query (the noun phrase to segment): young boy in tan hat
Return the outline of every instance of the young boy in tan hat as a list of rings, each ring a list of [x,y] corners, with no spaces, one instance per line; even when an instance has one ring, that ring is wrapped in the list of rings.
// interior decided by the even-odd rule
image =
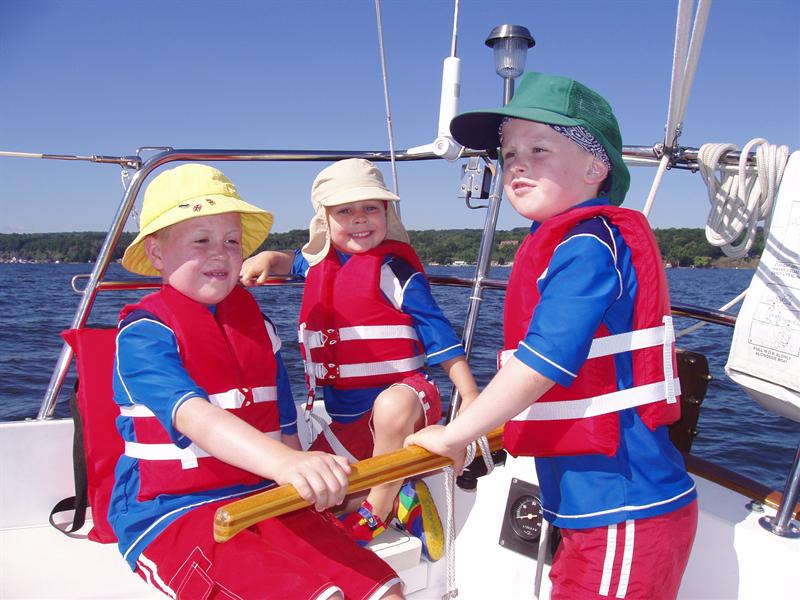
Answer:
[[[159,174],[145,191],[139,234],[125,252],[122,265],[136,274],[162,276],[162,289],[123,309],[119,321],[113,382],[114,397],[121,410],[116,425],[125,442],[125,451],[117,463],[109,517],[125,561],[148,583],[172,598],[401,598],[401,583],[391,568],[371,552],[357,546],[326,509],[343,501],[350,467],[345,459],[326,453],[297,451],[294,405],[279,352],[280,342],[271,323],[263,317],[253,296],[237,284],[242,260],[261,244],[271,228],[272,215],[241,200],[234,185],[218,170],[202,164],[186,164]],[[290,483],[314,507],[258,523],[221,545],[213,540],[213,515],[220,505],[276,485]]]
[[[470,148],[502,151],[504,191],[515,211],[534,222],[514,261],[505,300],[503,366],[481,394],[452,423],[415,433],[406,441],[463,462],[464,446],[504,422],[504,446],[514,455],[535,456],[545,518],[561,528],[562,540],[552,566],[553,599],[596,598],[675,599],[693,542],[697,518],[696,490],[678,450],[671,444],[666,426],[679,418],[679,394],[668,290],[658,247],[646,219],[637,211],[619,208],[629,187],[629,174],[623,161],[621,136],[612,109],[600,95],[573,79],[531,72],[522,79],[513,100],[504,108],[461,114],[450,123],[455,140]]]
[[[269,272],[302,274],[306,280],[299,322],[300,338],[311,400],[318,385],[323,388],[326,409],[333,422],[313,444],[312,449],[332,450],[358,460],[400,448],[407,434],[439,421],[442,412],[439,391],[426,372],[425,365],[441,365],[467,404],[478,392],[459,339],[434,300],[423,269],[393,206],[400,198],[388,190],[379,169],[366,159],[349,159],[335,163],[319,173],[312,186],[311,198],[315,213],[311,221],[309,242],[299,252],[265,252],[248,260],[242,268],[242,280],[249,284],[263,280]],[[437,561],[443,551],[442,527],[429,491],[422,481],[375,486],[358,509],[345,517],[344,524],[358,542],[366,544],[383,531],[392,517],[423,541],[423,551],[428,558]]]

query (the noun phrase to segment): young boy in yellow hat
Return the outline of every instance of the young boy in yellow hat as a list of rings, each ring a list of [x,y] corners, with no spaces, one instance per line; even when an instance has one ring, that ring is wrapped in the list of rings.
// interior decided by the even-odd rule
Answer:
[[[629,174],[622,158],[621,136],[612,109],[600,95],[573,79],[531,72],[522,79],[513,100],[503,108],[461,114],[450,123],[455,140],[468,147],[502,152],[504,191],[515,211],[534,222],[514,261],[505,300],[503,366],[481,394],[450,424],[417,432],[406,441],[463,462],[464,446],[504,422],[504,446],[514,455],[535,456],[545,518],[561,528],[562,540],[552,566],[553,599],[594,598],[675,599],[692,545],[697,521],[696,490],[678,450],[671,444],[666,425],[679,419],[679,394],[668,290],[660,254],[649,224],[640,212],[619,208],[629,187]]]
[[[122,265],[136,274],[162,276],[162,289],[123,309],[120,316],[113,382],[114,397],[121,410],[116,424],[126,446],[117,466],[109,516],[125,561],[148,583],[172,598],[401,598],[401,583],[392,569],[372,553],[355,544],[326,509],[343,501],[350,469],[346,459],[322,452],[303,452],[296,449],[295,410],[279,351],[280,341],[271,322],[263,317],[253,296],[237,284],[241,263],[267,238],[273,215],[243,201],[232,183],[219,171],[203,164],[186,164],[159,174],[145,191],[139,234],[125,252]],[[213,514],[220,505],[276,485],[290,483],[315,507],[260,522],[223,544],[213,541]]]
[[[400,448],[407,434],[441,419],[440,393],[424,367],[439,364],[457,387],[466,404],[478,393],[459,338],[434,300],[422,266],[393,205],[401,199],[386,188],[380,169],[367,160],[350,159],[337,162],[320,172],[312,185],[311,198],[315,213],[310,224],[309,242],[298,252],[267,251],[248,260],[242,268],[242,280],[248,284],[263,280],[269,272],[300,274],[306,279],[299,323],[300,339],[311,399],[318,384],[323,388],[326,409],[334,422],[312,445],[312,449],[332,450],[359,460]],[[392,517],[423,541],[423,551],[429,559],[438,560],[443,550],[442,526],[429,491],[422,480],[375,486],[358,509],[344,518],[345,525],[359,543],[367,543],[384,531]]]

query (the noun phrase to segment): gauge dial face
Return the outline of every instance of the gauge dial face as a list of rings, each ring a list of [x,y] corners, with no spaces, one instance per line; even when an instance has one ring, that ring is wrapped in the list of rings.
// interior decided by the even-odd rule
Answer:
[[[510,521],[513,532],[520,538],[527,541],[535,541],[539,537],[541,530],[542,509],[539,500],[535,496],[525,495],[517,499],[511,507]]]

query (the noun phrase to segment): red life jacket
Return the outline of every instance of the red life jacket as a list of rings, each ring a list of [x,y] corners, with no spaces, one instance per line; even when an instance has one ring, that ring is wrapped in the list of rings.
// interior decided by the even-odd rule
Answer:
[[[53,512],[60,511],[62,506],[75,509],[71,531],[75,531],[83,525],[86,512],[87,501],[92,510],[93,526],[88,535],[88,539],[102,543],[116,542],[116,536],[107,518],[114,479],[114,471],[118,460],[124,449],[122,440],[116,428],[115,420],[119,414],[119,408],[113,400],[112,383],[116,335],[116,329],[94,329],[84,328],[64,331],[61,335],[69,344],[75,353],[79,385],[76,394],[77,414],[72,414],[75,421],[75,436],[73,454],[75,462],[75,500],[70,507],[70,499],[62,500]],[[82,450],[83,462],[79,459]]]
[[[574,226],[597,215],[603,216],[617,227],[630,250],[638,284],[631,331],[612,335],[602,323],[595,333],[589,355],[569,389],[556,384],[536,402],[505,425],[504,445],[513,455],[556,456],[591,454],[613,455],[617,451],[620,436],[618,411],[634,406],[645,424],[652,430],[659,426],[675,422],[680,416],[679,394],[668,288],[659,249],[646,218],[640,212],[611,206],[593,206],[574,209],[545,221],[535,232],[526,238],[516,254],[506,294],[504,322],[504,355],[512,354],[526,334],[539,297],[537,282],[546,269],[557,246]],[[621,391],[617,385],[614,355],[632,351],[633,387]]]
[[[185,296],[166,284],[159,292],[144,297],[139,304],[126,306],[121,312],[120,321],[135,310],[145,310],[156,316],[175,334],[181,359],[185,368],[194,381],[209,394],[209,402],[230,412],[270,436],[280,439],[280,429],[276,382],[277,366],[271,341],[257,303],[250,293],[237,286],[217,307],[214,315],[205,306]],[[147,500],[162,494],[183,494],[241,484],[256,484],[263,478],[210,456],[194,444],[182,449],[177,447],[154,415],[143,404],[120,407],[120,414],[133,420],[136,442],[125,442],[125,455],[139,459],[140,485],[138,499]]]
[[[352,255],[342,266],[333,247],[321,262],[308,269],[299,320],[299,338],[310,392],[317,385],[329,385],[340,390],[383,386],[396,382],[424,366],[425,358],[424,350],[414,329],[411,317],[391,305],[380,289],[381,268],[387,255],[397,256],[421,272],[425,271],[412,246],[398,241],[385,241],[368,252]]]

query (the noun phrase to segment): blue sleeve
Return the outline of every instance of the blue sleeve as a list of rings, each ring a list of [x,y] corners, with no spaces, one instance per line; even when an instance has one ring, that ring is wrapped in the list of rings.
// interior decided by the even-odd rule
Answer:
[[[406,262],[393,257],[382,269],[381,280],[381,288],[383,293],[394,306],[411,317],[416,331],[425,349],[428,365],[437,365],[450,359],[465,355],[461,341],[433,297],[430,285],[424,273],[415,270]]]
[[[286,368],[280,350],[275,355],[277,366],[277,382],[278,402],[281,432],[286,435],[292,435],[297,433],[297,412]]]
[[[115,402],[121,405],[142,404],[150,410],[168,433],[173,443],[182,448],[187,447],[192,441],[174,427],[175,414],[180,406],[189,398],[198,397],[208,400],[208,394],[193,381],[184,367],[178,352],[177,341],[171,329],[149,313],[139,311],[129,316],[120,326],[117,336],[117,346],[113,384]]]
[[[617,267],[615,245],[607,237],[579,231],[561,243],[554,252],[547,269],[539,281],[529,283],[539,286],[540,300],[534,311],[527,334],[518,347],[515,356],[536,371],[563,386],[570,386],[587,357],[595,333],[612,303],[621,296],[621,277]]]
[[[297,249],[293,251],[295,255],[292,267],[290,273],[290,275],[306,277],[308,270],[310,266],[308,262],[303,255],[301,249]]]

